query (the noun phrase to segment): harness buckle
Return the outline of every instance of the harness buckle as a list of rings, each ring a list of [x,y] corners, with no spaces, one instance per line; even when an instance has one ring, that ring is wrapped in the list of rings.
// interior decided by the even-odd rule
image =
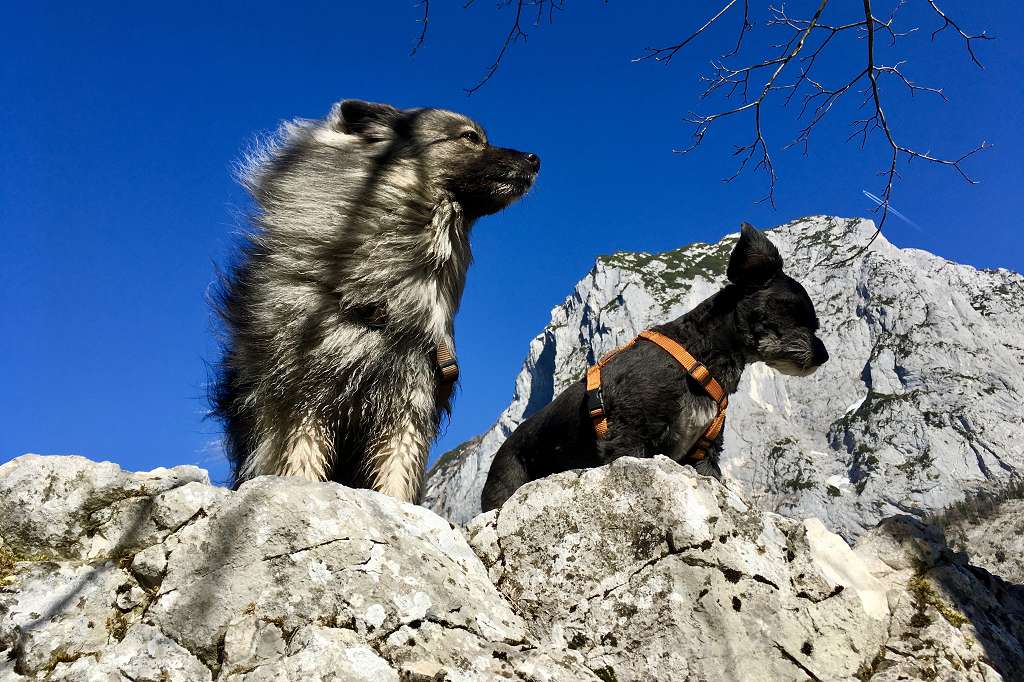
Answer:
[[[713,378],[710,372],[704,364],[698,361],[697,361],[692,369],[690,369],[688,373],[700,384],[702,388],[706,388]]]
[[[605,416],[605,406],[603,398],[603,393],[600,386],[586,392],[588,412],[591,418],[596,419]]]
[[[437,374],[439,383],[444,384],[450,384],[455,382],[459,375],[459,367],[455,356],[446,342],[440,341],[435,349],[435,370]]]
[[[459,368],[457,362],[454,360],[451,361],[437,367],[437,371],[439,375],[439,379],[441,383],[454,383],[457,379],[459,375]]]

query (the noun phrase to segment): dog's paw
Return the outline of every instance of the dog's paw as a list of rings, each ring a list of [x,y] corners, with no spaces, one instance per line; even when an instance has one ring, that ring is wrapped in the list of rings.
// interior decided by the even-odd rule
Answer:
[[[717,461],[717,458],[711,457],[707,457],[692,465],[695,470],[699,474],[713,477],[720,481],[722,480],[722,473]]]

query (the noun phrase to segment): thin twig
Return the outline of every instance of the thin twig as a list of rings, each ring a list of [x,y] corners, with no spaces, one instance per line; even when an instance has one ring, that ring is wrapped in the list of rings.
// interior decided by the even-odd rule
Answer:
[[[874,21],[871,12],[871,0],[863,0],[867,31],[867,73],[870,85],[869,95],[874,107],[874,113],[870,117],[856,121],[854,125],[859,127],[850,136],[861,136],[863,146],[871,130],[881,130],[891,153],[888,169],[879,173],[887,179],[877,210],[881,210],[881,217],[871,238],[850,256],[829,266],[840,267],[857,259],[867,250],[880,234],[890,212],[890,203],[895,181],[898,176],[897,165],[900,155],[904,155],[908,162],[916,158],[936,164],[952,167],[969,184],[977,184],[964,170],[960,163],[979,152],[988,149],[991,145],[983,141],[973,149],[955,159],[948,159],[935,156],[928,152],[921,152],[897,143],[884,112],[882,105],[878,76],[883,73],[895,73],[912,91],[924,90],[936,93],[945,98],[940,90],[917,86],[902,76],[897,67],[876,66],[874,50]],[[932,0],[927,1],[934,7]],[[950,25],[957,26],[950,21]]]
[[[537,16],[533,25],[539,25],[545,8],[547,8],[549,22],[553,21],[554,11],[564,9],[564,0],[515,0],[515,13],[512,25],[493,63],[489,66],[484,75],[473,87],[463,89],[467,95],[471,95],[481,88],[494,76],[501,64],[511,44],[520,38],[526,41],[527,35],[522,29],[521,23],[524,6],[528,5],[537,7]],[[499,3],[499,7],[504,7],[512,4],[512,0],[505,0]],[[468,7],[472,4],[473,0],[469,0],[464,7]]]
[[[481,80],[475,85],[470,88],[463,89],[467,95],[471,95],[485,85],[494,75],[497,71],[503,58],[511,43],[521,37],[525,39],[526,35],[522,30],[520,24],[524,0],[517,0],[514,21],[495,60],[487,70]]]
[[[741,47],[747,30],[753,27],[753,25],[749,20],[749,0],[744,0],[744,8],[742,21],[736,44],[732,51],[726,53],[721,57],[724,59],[736,55],[739,51]]]
[[[977,57],[973,50],[972,43],[973,40],[992,40],[994,37],[987,35],[984,31],[980,34],[969,35],[961,29],[959,25],[945,14],[937,5],[933,0],[926,0],[937,15],[943,19],[943,25],[934,31],[931,36],[933,41],[936,36],[947,28],[952,27],[961,37],[964,40],[966,48],[972,60],[978,67],[984,69],[983,65]]]
[[[410,53],[410,56],[414,56],[424,43],[426,37],[429,20],[429,10],[430,0],[421,0],[418,5],[423,7],[423,17],[417,21],[423,25],[417,41]]]
[[[729,69],[720,64],[717,79],[705,92],[712,92],[720,83],[735,82],[737,77],[744,79],[744,94],[746,90],[745,80],[751,72],[764,68],[775,66],[756,99],[729,110],[702,116],[693,114],[686,120],[696,126],[693,135],[693,144],[687,148],[674,151],[684,155],[700,145],[712,124],[721,119],[748,111],[753,111],[755,139],[748,144],[739,146],[734,150],[734,156],[740,156],[741,160],[736,172],[724,181],[731,181],[740,175],[756,152],[760,151],[760,159],[754,166],[755,171],[762,168],[769,177],[768,193],[759,201],[767,201],[774,206],[774,190],[777,178],[761,125],[762,105],[773,90],[780,89],[775,84],[780,74],[802,51],[808,38],[821,16],[829,0],[821,0],[817,10],[812,18],[786,45],[786,51],[779,57],[738,69]]]
[[[729,0],[723,7],[702,26],[689,36],[678,44],[661,48],[646,48],[648,54],[632,59],[634,63],[651,59],[658,62],[667,63],[684,47],[713,24],[738,1],[736,0]],[[744,24],[746,24],[746,15],[744,19]],[[740,37],[742,38],[743,29]]]

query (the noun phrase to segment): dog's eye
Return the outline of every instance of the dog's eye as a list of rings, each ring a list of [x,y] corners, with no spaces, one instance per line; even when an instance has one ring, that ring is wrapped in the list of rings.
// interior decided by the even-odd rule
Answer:
[[[482,144],[482,138],[476,131],[470,130],[461,134],[459,138],[467,140],[474,144]]]

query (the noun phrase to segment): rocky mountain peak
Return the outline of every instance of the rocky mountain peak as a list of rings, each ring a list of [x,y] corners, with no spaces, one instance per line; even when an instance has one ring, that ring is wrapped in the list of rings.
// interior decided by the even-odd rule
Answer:
[[[976,488],[1006,483],[1024,472],[1024,412],[1024,279],[1006,270],[977,270],[918,250],[897,248],[880,235],[866,252],[841,267],[831,266],[854,255],[876,231],[870,220],[814,216],[776,227],[768,234],[783,255],[786,272],[803,283],[814,300],[831,360],[811,378],[784,377],[760,363],[748,367],[736,395],[731,398],[722,469],[760,508],[796,516],[816,516],[849,540],[896,512],[920,515],[949,506]],[[442,457],[428,479],[423,503],[453,521],[465,523],[479,512],[479,494],[495,451],[517,424],[550,401],[555,394],[582,377],[588,364],[652,324],[681,315],[724,285],[727,258],[738,235],[730,233],[714,244],[698,243],[660,254],[622,253],[601,257],[562,304],[552,310],[551,321],[531,342],[510,403],[489,430]]]

